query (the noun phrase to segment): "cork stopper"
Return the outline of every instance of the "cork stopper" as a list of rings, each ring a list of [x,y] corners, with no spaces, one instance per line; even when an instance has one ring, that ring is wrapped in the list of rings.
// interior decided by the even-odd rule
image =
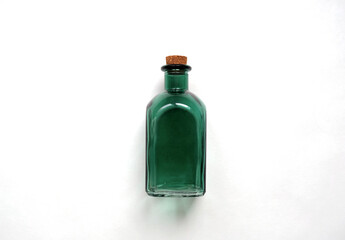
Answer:
[[[171,55],[166,57],[166,64],[185,64],[183,65],[187,64],[187,58],[186,56],[176,55]]]

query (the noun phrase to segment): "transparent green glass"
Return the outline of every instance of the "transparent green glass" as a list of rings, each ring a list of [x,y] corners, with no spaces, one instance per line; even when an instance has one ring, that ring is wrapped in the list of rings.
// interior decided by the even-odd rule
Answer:
[[[194,197],[204,195],[205,191],[206,143],[206,109],[204,103],[188,90],[188,73],[191,69],[191,66],[178,64],[174,65],[166,65],[161,68],[165,73],[165,87],[166,91],[155,97],[147,106],[146,119],[146,191],[150,196],[163,197]]]

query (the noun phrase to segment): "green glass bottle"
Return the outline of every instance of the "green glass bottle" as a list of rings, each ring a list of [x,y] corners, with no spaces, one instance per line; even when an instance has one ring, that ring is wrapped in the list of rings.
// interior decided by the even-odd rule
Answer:
[[[192,93],[188,89],[188,73],[192,68],[187,64],[187,58],[183,56],[174,55],[167,57],[167,64],[161,68],[165,73],[165,87],[166,91],[156,96],[147,106],[146,119],[146,191],[150,196],[163,197],[193,197],[205,195],[206,140],[206,109],[203,103]]]

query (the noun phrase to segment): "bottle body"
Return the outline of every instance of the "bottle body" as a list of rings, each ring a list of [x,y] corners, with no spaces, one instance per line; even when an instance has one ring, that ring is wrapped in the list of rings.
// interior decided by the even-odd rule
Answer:
[[[173,75],[177,73],[168,72],[166,76],[166,87],[167,91],[157,96],[148,104],[146,114],[146,192],[151,196],[157,196],[161,197],[165,196],[186,197],[202,196],[205,192],[206,143],[206,109],[203,103],[193,94],[187,90],[187,87],[174,89],[173,86],[184,86],[183,81],[188,81],[183,77]],[[188,82],[184,85],[188,86]]]

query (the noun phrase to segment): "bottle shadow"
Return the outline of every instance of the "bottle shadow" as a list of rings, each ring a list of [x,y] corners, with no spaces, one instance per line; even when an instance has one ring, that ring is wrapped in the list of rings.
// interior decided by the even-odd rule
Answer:
[[[197,199],[193,197],[189,198],[175,198],[171,197],[167,198],[162,197],[149,197],[145,202],[146,215],[153,218],[158,217],[159,219],[163,219],[173,221],[179,221],[185,219],[193,209],[197,200]]]

